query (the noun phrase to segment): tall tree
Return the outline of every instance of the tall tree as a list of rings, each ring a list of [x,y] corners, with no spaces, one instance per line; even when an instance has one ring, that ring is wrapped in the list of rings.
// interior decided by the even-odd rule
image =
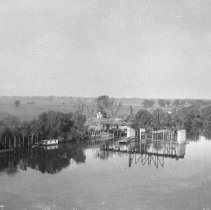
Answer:
[[[145,108],[147,109],[153,106],[154,106],[155,103],[154,100],[145,99],[142,103]]]
[[[135,118],[135,123],[139,125],[140,126],[144,127],[151,126],[152,116],[148,111],[144,110],[140,110],[136,113]]]
[[[86,105],[85,104],[84,102],[78,99],[77,103],[74,104],[77,112],[80,114],[83,114],[85,110]]]
[[[178,99],[174,100],[173,105],[173,106],[178,107],[180,105],[180,101],[181,100]]]
[[[133,112],[133,108],[131,104],[130,109],[130,113],[129,113],[132,117],[134,113]]]
[[[16,108],[20,106],[20,100],[16,100],[14,103],[14,104]]]
[[[166,102],[166,106],[170,106],[171,102],[168,100],[166,100],[165,104]]]
[[[171,126],[171,116],[167,113],[161,110],[162,109],[157,109],[153,112],[152,116],[153,120],[152,118],[152,127],[158,129]]]
[[[134,122],[135,117],[133,111],[133,109],[132,104],[130,107],[129,114],[126,119],[126,121],[132,123],[130,122]]]
[[[96,101],[97,105],[97,107],[98,111],[99,111],[105,115],[107,116],[110,113],[111,114],[114,108],[115,104],[115,103],[114,99],[109,97],[110,96],[104,95],[97,97]]]
[[[165,100],[163,99],[159,99],[158,102],[159,106],[164,107],[165,107]]]

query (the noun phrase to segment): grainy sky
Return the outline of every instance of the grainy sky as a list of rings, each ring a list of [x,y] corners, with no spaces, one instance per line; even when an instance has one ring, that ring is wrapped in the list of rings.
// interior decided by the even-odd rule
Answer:
[[[45,95],[68,96],[97,96],[103,94],[118,97],[197,98],[211,98],[211,0],[206,0],[0,0],[0,95]]]

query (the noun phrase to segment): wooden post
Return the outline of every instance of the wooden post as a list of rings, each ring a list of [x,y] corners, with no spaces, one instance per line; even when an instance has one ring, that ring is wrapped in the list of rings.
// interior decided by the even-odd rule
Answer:
[[[163,142],[164,140],[164,131],[163,133]]]
[[[9,149],[11,149],[11,137],[9,137]]]
[[[24,146],[24,133],[23,135],[23,148]]]
[[[33,140],[34,134],[32,134],[31,139],[31,145],[33,145]]]
[[[6,140],[7,142],[6,137],[5,135],[4,140],[4,146],[6,150]]]
[[[16,148],[16,136],[14,136],[14,138],[13,147]]]
[[[19,149],[21,146],[21,137],[19,135]]]

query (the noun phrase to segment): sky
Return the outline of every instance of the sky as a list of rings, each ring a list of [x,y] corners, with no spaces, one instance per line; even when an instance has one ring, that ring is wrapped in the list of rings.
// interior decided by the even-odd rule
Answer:
[[[50,95],[59,96],[71,96],[94,97],[104,94],[114,97],[168,98],[211,98],[211,0],[205,0],[70,0],[0,0],[0,95],[27,96],[46,96]]]

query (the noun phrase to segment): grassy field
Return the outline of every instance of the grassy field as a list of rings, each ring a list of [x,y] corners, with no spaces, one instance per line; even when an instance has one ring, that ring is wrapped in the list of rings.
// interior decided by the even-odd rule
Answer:
[[[39,96],[35,97],[14,97],[2,96],[0,99],[0,120],[10,115],[16,116],[20,121],[29,121],[38,117],[41,113],[51,111],[58,111],[66,113],[78,111],[77,110],[78,101],[82,102],[84,105],[83,115],[84,113],[88,118],[95,114],[97,110],[95,98],[90,98],[68,97],[56,97],[52,96],[40,97]],[[138,98],[115,98],[116,104],[121,103],[122,107],[117,113],[115,117],[125,119],[129,114],[130,106],[132,105],[134,115],[139,110],[143,108],[142,103],[144,99]],[[14,103],[16,100],[20,100],[20,106],[16,108]],[[158,99],[154,99],[155,103],[154,108],[159,108],[158,103]],[[174,100],[169,100],[172,104]],[[209,100],[209,104],[211,104],[211,101]],[[114,110],[115,113],[115,107]]]
[[[9,115],[13,115],[17,117],[20,121],[29,121],[33,119],[36,119],[41,113],[49,111],[60,111],[66,113],[73,111],[74,111],[75,107],[74,109],[73,105],[66,105],[48,104],[21,104],[20,107],[16,108],[13,104],[3,104],[5,105],[0,105],[0,120],[1,120]]]
[[[38,117],[41,113],[49,111],[60,111],[66,113],[71,112],[75,112],[77,109],[77,104],[78,100],[82,101],[85,105],[84,110],[84,115],[85,113],[88,119],[91,115],[96,113],[96,106],[94,98],[60,97],[56,97],[50,96],[48,97],[0,97],[0,120],[10,115],[16,116],[20,121],[29,121]],[[116,99],[117,103],[121,102],[123,106],[117,113],[116,117],[126,118],[129,114],[130,105],[133,105],[134,113],[138,111],[141,107],[141,99],[136,99],[132,100],[126,99]],[[20,100],[20,107],[15,107],[14,100]]]
[[[14,103],[0,104],[0,120],[1,120],[10,115],[16,116],[20,121],[30,121],[30,120],[38,118],[39,115],[44,112],[53,111],[58,111],[66,113],[73,112],[77,111],[77,107],[74,103],[68,104],[67,104],[63,102],[57,103],[49,102],[47,103],[37,102],[34,104],[30,104],[24,103],[22,102],[19,107],[15,107]],[[86,103],[84,110],[84,115],[85,113],[88,119],[91,115],[96,113],[96,106],[91,103]],[[117,113],[116,117],[126,118],[129,114],[130,105],[124,105],[123,106]],[[133,106],[134,112],[135,113],[142,107],[140,106]]]

